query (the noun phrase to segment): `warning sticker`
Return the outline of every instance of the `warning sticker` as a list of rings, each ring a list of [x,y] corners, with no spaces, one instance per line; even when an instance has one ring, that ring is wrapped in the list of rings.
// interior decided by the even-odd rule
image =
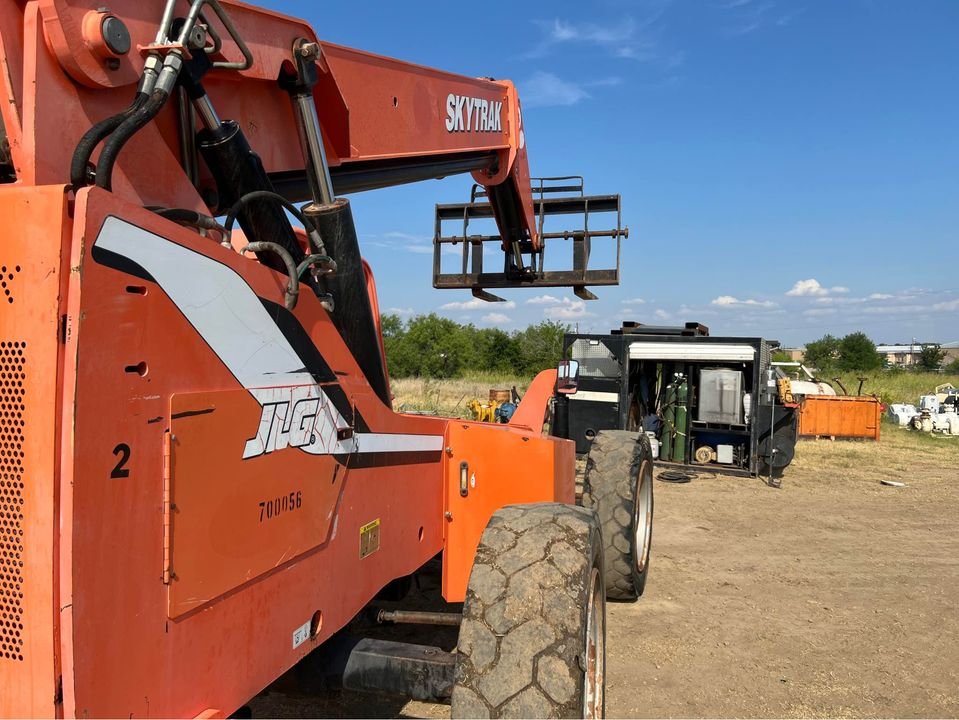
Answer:
[[[359,555],[360,559],[365,558],[380,548],[380,519],[376,519],[360,528],[360,548]]]

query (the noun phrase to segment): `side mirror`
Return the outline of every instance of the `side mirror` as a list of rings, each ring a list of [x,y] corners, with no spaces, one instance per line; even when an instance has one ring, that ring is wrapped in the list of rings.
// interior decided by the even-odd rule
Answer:
[[[560,394],[573,394],[577,391],[579,363],[575,360],[561,360],[558,365],[557,374],[556,391]]]

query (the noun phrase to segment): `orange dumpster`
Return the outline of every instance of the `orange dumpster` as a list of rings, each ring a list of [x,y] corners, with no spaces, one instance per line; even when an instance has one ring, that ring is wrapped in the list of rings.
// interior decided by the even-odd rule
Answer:
[[[827,436],[841,438],[858,438],[879,440],[880,432],[881,404],[878,398],[867,396],[809,396],[804,399],[800,407],[799,424],[799,437]]]

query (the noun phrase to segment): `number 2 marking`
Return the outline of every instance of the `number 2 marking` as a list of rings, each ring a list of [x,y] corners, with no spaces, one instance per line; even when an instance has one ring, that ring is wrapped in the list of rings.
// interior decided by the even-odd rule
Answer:
[[[114,456],[118,457],[118,460],[110,475],[111,479],[129,478],[130,472],[125,466],[129,460],[131,452],[129,445],[121,443],[114,448],[112,452]]]

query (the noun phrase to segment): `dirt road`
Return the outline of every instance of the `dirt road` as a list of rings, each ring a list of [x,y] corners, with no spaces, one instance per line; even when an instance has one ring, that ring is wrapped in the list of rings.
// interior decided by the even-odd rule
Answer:
[[[959,440],[931,440],[889,428],[880,443],[803,442],[778,491],[755,480],[703,474],[686,485],[656,484],[656,513],[651,574],[645,597],[637,604],[610,604],[608,618],[608,715],[615,717],[890,717],[959,715]],[[412,703],[405,705],[353,695],[304,701],[275,695],[258,699],[254,711],[272,715],[445,716],[449,708]],[[880,485],[881,477],[908,483],[902,489]]]

